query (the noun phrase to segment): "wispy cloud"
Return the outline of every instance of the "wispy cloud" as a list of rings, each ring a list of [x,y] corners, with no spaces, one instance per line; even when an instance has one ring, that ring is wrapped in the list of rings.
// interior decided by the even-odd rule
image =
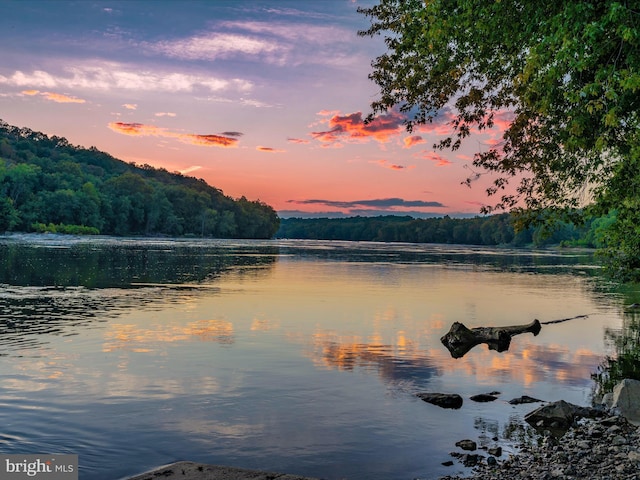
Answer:
[[[415,157],[434,162],[438,166],[447,166],[452,164],[452,162],[441,155],[428,150],[424,150],[419,153],[414,155]]]
[[[344,115],[334,114],[327,122],[329,129],[324,131],[317,131],[311,132],[311,136],[315,139],[326,144],[331,144],[343,141],[350,143],[359,143],[366,142],[373,139],[381,143],[385,143],[389,141],[391,137],[399,134],[403,129],[404,116],[396,111],[393,111],[376,117],[368,123],[365,123],[362,116],[362,112],[356,112]]]
[[[289,143],[298,144],[309,144],[310,142],[309,140],[296,138],[287,138],[287,140]]]
[[[42,92],[38,90],[30,89],[32,90],[25,90],[21,92],[24,95],[30,96],[34,96],[38,95],[43,97],[48,100],[58,103],[77,103],[81,104],[86,102],[85,100],[74,96],[69,96],[69,95],[51,92]]]
[[[137,104],[126,103],[122,105],[125,109],[134,110],[138,109],[137,108]]]
[[[176,113],[172,112],[158,112],[154,114],[157,117],[162,117],[166,116],[171,117],[176,117]]]
[[[207,135],[195,134],[188,134],[171,131],[161,127],[138,123],[111,122],[107,126],[115,132],[126,135],[137,136],[149,136],[173,138],[177,139],[182,142],[200,146],[213,146],[229,148],[237,146],[238,139],[222,135],[212,134]]]
[[[247,56],[274,56],[283,49],[278,43],[262,38],[238,34],[214,32],[177,40],[163,41],[146,45],[148,49],[172,57],[193,60],[214,60],[220,58],[227,58],[240,55]]]
[[[285,150],[272,148],[273,147],[257,146],[256,149],[257,151],[269,153],[281,153],[285,152]]]
[[[391,170],[400,171],[415,168],[413,165],[407,166],[391,163],[390,163],[386,160],[378,160],[373,163],[375,163],[384,168],[391,169]]]
[[[346,66],[354,64],[350,44],[356,37],[355,31],[331,25],[317,24],[305,21],[292,22],[282,21],[227,21],[212,24],[208,30],[186,37],[142,43],[138,46],[148,54],[157,54],[177,59],[196,61],[215,61],[231,59],[281,65],[319,64],[329,66]]]
[[[39,70],[28,73],[18,70],[9,76],[0,76],[0,84],[4,84],[18,87],[43,88],[49,89],[60,88],[68,89],[72,88],[108,91],[119,89],[137,91],[170,92],[193,92],[199,89],[215,92],[227,90],[234,90],[242,92],[248,92],[254,87],[251,81],[240,79],[225,79],[203,75],[152,70],[143,71],[117,63],[104,63],[96,65],[75,66],[66,68],[61,75]]]
[[[348,209],[366,207],[370,207],[382,209],[407,208],[435,208],[445,207],[442,203],[435,201],[411,200],[407,200],[399,198],[386,198],[382,199],[356,200],[349,201],[320,199],[288,200],[287,203],[292,203],[310,205],[321,205],[344,209]]]

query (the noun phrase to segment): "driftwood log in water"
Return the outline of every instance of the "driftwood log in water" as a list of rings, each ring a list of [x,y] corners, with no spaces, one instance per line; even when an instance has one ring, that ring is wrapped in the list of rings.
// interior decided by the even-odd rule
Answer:
[[[529,324],[518,326],[492,327],[479,327],[470,329],[460,322],[454,322],[448,333],[441,338],[441,341],[450,352],[453,358],[461,358],[474,347],[479,344],[486,343],[489,349],[500,352],[508,350],[510,345],[511,337],[518,334],[530,332],[536,335],[541,331],[541,324],[537,319]]]

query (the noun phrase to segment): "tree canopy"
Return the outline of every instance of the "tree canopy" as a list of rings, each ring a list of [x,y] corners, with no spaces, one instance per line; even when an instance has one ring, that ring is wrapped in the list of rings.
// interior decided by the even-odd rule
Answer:
[[[65,139],[9,125],[0,120],[0,231],[27,231],[73,233],[99,233],[115,235],[162,235],[181,236],[185,235],[230,238],[271,238],[278,229],[280,220],[273,208],[259,201],[250,201],[243,197],[234,200],[203,180],[144,165],[128,164],[92,147],[88,149],[72,145]]]
[[[473,166],[496,175],[487,193],[498,198],[485,212],[501,209],[518,210],[523,227],[548,218],[548,212],[576,218],[588,208],[604,214],[615,212],[616,220],[611,227],[606,252],[611,267],[625,278],[640,279],[640,0],[494,0],[380,0],[379,4],[358,10],[371,18],[371,27],[359,35],[368,36],[383,34],[388,51],[373,60],[371,78],[380,88],[379,98],[374,101],[370,117],[396,107],[407,115],[406,125],[409,131],[418,125],[430,122],[447,110],[452,114],[451,134],[433,147],[456,150],[475,129],[480,131],[493,127],[498,115],[509,114],[510,122],[499,145],[474,155]],[[515,190],[505,189],[510,182],[517,184]]]

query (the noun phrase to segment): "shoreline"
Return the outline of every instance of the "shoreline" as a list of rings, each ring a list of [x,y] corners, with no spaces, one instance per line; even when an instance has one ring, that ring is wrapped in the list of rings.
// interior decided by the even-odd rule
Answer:
[[[184,461],[180,461],[171,464],[160,466],[152,470],[122,479],[120,480],[156,480],[160,479],[165,480],[321,480],[316,478],[296,475],[224,466]]]
[[[521,445],[518,451],[503,460],[481,456],[469,475],[455,475],[441,476],[438,480],[523,480],[527,479],[546,480],[558,479],[629,480],[640,480],[640,428],[627,420],[624,416],[608,411],[606,416],[599,418],[583,418],[574,423],[564,435],[557,439],[548,432],[538,445]]]

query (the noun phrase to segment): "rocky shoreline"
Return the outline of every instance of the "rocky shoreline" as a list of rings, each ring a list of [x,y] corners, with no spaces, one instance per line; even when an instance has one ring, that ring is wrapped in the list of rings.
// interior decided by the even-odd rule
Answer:
[[[494,457],[478,458],[471,476],[444,476],[440,480],[516,480],[587,479],[610,480],[640,480],[640,428],[630,423],[621,414],[600,419],[582,419],[563,436],[557,439],[550,435],[546,436],[538,446],[522,445],[519,452],[501,461]]]
[[[464,476],[443,476],[439,480],[571,480],[575,479],[622,480],[640,480],[640,423],[636,414],[630,416],[625,409],[627,400],[622,393],[613,404],[595,408],[576,407],[565,426],[555,417],[549,417],[551,424],[537,418],[531,424],[542,433],[537,444],[518,444],[518,452],[502,459],[500,450],[486,451],[490,455],[455,452],[451,454],[467,467],[473,467],[472,474]],[[467,443],[458,442],[457,446],[473,452],[475,448],[474,442]],[[559,405],[566,409],[569,404],[557,401],[555,406],[547,405],[557,410]],[[562,433],[552,432],[554,426],[563,426]],[[640,401],[635,390],[629,400]],[[637,414],[637,402],[632,411]],[[632,387],[640,386],[640,381]],[[543,408],[529,414],[530,416]]]

